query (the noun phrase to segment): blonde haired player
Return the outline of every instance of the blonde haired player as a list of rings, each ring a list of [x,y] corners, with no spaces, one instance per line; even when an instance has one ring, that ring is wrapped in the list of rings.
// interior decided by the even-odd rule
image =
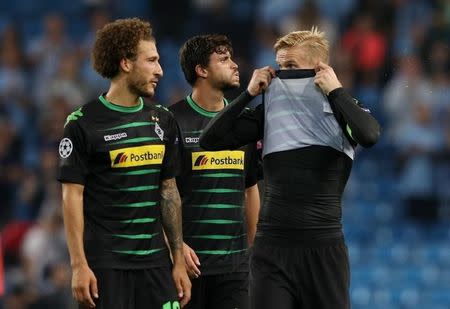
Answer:
[[[263,138],[263,159],[265,183],[265,195],[259,218],[256,237],[250,260],[250,308],[266,309],[279,308],[349,308],[349,267],[347,250],[343,236],[341,218],[341,198],[350,173],[355,153],[354,149],[358,144],[368,148],[378,141],[380,130],[379,123],[344,90],[332,68],[328,65],[329,47],[323,33],[314,28],[309,31],[294,31],[278,39],[275,44],[276,60],[281,70],[275,72],[270,66],[255,70],[246,91],[224,109],[207,127],[200,138],[200,145],[207,150],[232,149]],[[247,102],[264,91],[263,103],[253,110],[245,109]]]

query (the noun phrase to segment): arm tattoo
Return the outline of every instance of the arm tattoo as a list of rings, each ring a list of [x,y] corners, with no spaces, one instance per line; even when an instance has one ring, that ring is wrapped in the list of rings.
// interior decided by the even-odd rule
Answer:
[[[162,224],[167,237],[170,248],[172,252],[182,249],[183,242],[182,231],[182,225],[181,202],[175,179],[171,178],[162,181],[161,192],[161,206]]]

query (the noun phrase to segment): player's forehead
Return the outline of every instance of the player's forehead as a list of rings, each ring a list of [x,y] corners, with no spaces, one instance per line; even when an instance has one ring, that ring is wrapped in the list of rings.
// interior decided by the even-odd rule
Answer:
[[[211,58],[215,58],[230,57],[232,56],[231,52],[228,47],[224,46],[219,46],[215,48],[213,52],[210,56]]]
[[[301,61],[302,57],[303,50],[302,50],[301,46],[295,46],[293,47],[286,47],[281,49],[277,51],[276,56],[276,61],[278,64],[282,64],[288,62],[292,62],[296,63],[300,61]]]
[[[158,51],[157,50],[155,41],[151,40],[140,40],[138,44],[137,51],[138,56],[147,58],[150,57],[159,57]]]

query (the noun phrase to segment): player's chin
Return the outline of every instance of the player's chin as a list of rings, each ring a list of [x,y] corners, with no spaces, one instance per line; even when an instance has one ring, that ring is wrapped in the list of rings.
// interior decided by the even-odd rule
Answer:
[[[155,93],[155,88],[154,86],[151,86],[147,87],[144,91],[146,97],[153,97]]]
[[[229,85],[231,89],[232,88],[238,88],[240,85],[239,77],[237,78],[233,78]]]

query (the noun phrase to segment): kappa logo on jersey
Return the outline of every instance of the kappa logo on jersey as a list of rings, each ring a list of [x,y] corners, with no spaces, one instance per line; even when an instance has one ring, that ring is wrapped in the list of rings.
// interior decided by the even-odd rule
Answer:
[[[244,151],[237,150],[235,151],[227,151],[205,152],[192,152],[192,170],[218,169],[235,169],[244,170]]]
[[[132,147],[113,150],[109,152],[111,161],[111,168],[123,168],[146,165],[161,164],[163,160],[165,152],[165,145],[145,145],[147,146]]]
[[[59,146],[59,153],[62,159],[63,158],[68,158],[72,152],[73,148],[73,145],[70,139],[68,138],[63,138],[60,143]]]
[[[127,137],[127,133],[123,132],[121,133],[110,135],[104,135],[104,140],[107,141],[113,141],[121,139]]]
[[[190,144],[195,143],[195,144],[199,142],[199,137],[185,137],[185,142],[186,144]]]

